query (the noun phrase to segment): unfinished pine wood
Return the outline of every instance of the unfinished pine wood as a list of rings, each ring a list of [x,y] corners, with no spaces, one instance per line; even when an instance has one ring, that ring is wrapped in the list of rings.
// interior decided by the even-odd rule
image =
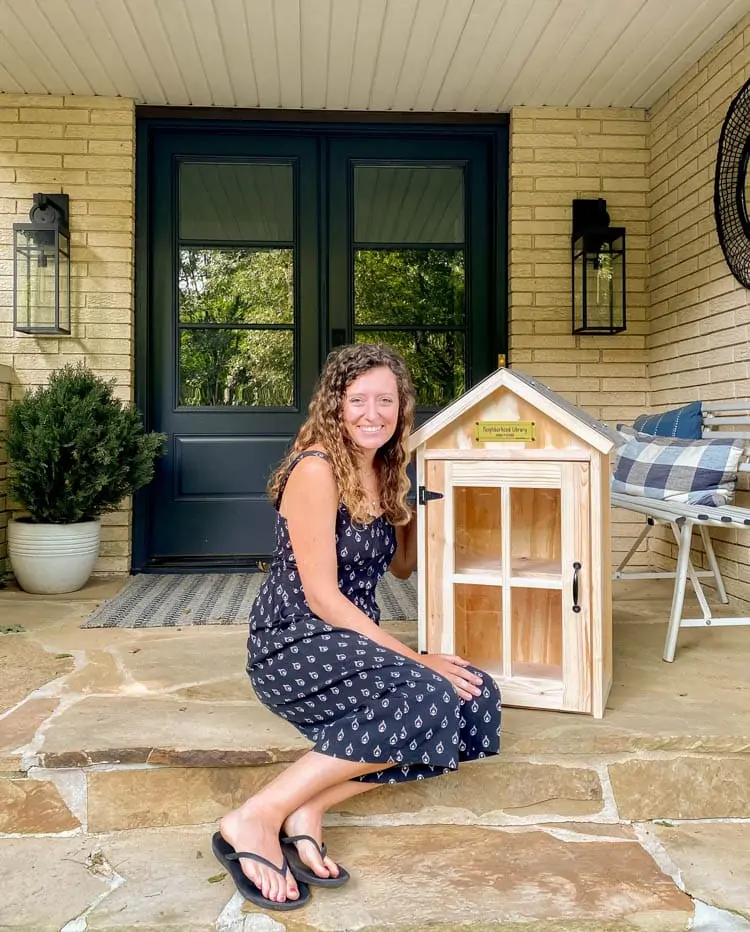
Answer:
[[[514,588],[511,593],[512,623],[512,676],[561,680],[563,676],[562,593],[556,590]]]
[[[550,576],[559,582],[561,578],[561,558],[562,536],[561,513],[561,489],[531,488],[521,488],[515,487],[510,489],[511,559],[512,577],[522,582],[524,577],[537,580]]]
[[[519,460],[518,452],[512,448],[510,444],[506,444],[503,449],[491,449],[483,447],[468,450],[444,449],[425,449],[425,459],[439,459],[457,461],[471,461],[484,460],[498,462]],[[525,447],[523,453],[523,461],[563,462],[568,461],[590,461],[592,453],[586,448],[567,448],[560,450],[532,449]]]
[[[495,394],[483,400],[426,441],[426,450],[452,448],[458,450],[489,449],[501,451],[535,450],[563,450],[569,448],[587,449],[584,441],[560,421],[546,416],[537,406],[515,395],[508,388],[500,388]],[[476,421],[530,421],[535,423],[535,440],[528,442],[477,442],[474,437]]]
[[[426,527],[426,522],[420,514],[422,506],[417,505],[417,584],[418,650],[422,652],[427,650],[427,597],[428,585]],[[425,463],[424,448],[419,448],[416,452],[416,478],[417,488],[425,485]]]
[[[494,675],[501,687],[505,704],[602,715],[611,683],[611,622],[609,578],[609,474],[606,461],[614,438],[547,390],[506,372],[471,390],[413,434],[418,471],[428,488],[446,492],[439,518],[432,502],[418,511],[427,529],[421,538],[424,549],[420,590],[427,604],[423,614],[420,604],[420,642],[433,651],[456,651]],[[529,443],[499,442],[478,443],[473,439],[477,420],[535,422],[535,440]],[[578,594],[579,613],[573,611],[573,563],[580,562]],[[435,471],[439,464],[445,468],[439,480]]]
[[[551,679],[533,678],[525,679],[521,677],[514,678],[494,677],[500,688],[504,706],[551,711],[563,711],[562,684],[559,680]]]
[[[454,641],[456,653],[476,666],[494,675],[502,673],[502,605],[501,592],[496,588],[481,586],[458,584],[454,586]]]
[[[431,653],[442,653],[444,602],[444,568],[446,549],[445,498],[431,501],[419,507],[422,511],[423,523],[425,528],[426,568],[426,608],[425,612],[426,632],[426,644],[424,649]],[[427,462],[425,472],[425,484],[428,489],[445,495],[446,487],[445,473],[447,465],[443,462]]]
[[[501,533],[501,497],[499,488],[470,487],[457,485],[453,487],[455,573],[484,573],[501,574],[501,558],[502,554]]]
[[[546,462],[542,461],[534,463],[534,467],[531,471],[527,462],[517,458],[509,461],[469,462],[458,459],[452,462],[452,474],[457,484],[479,485],[484,484],[497,486],[503,484],[525,487],[560,487],[562,463]]]
[[[590,471],[587,465],[570,463],[563,466],[563,525],[565,529],[563,557],[563,655],[564,707],[572,711],[592,712],[591,600],[590,491]],[[578,574],[578,604],[581,610],[577,613],[573,611],[574,600],[573,595],[574,562],[582,564]]]
[[[502,654],[502,674],[507,679],[512,678],[512,629],[511,588],[509,584],[502,588],[502,614],[503,626],[502,637],[503,641]],[[503,535],[502,539],[503,553],[502,569],[504,578],[509,579],[512,570],[511,563],[511,522],[510,489],[506,484],[501,491],[501,511],[503,518]]]
[[[610,469],[609,456],[593,456],[590,467],[592,494],[590,498],[591,507],[590,526],[591,557],[591,630],[592,670],[592,714],[597,718],[603,717],[613,678],[612,611],[611,579],[612,575],[610,542],[611,538]]]
[[[546,394],[515,375],[511,369],[500,369],[449,405],[411,435],[410,444],[412,450],[423,444],[429,447],[452,447],[470,449],[476,445],[469,427],[477,420],[538,420],[525,412],[522,406],[526,405],[526,411],[537,412],[546,432],[554,425],[559,436],[565,436],[567,441],[563,446],[587,446],[597,451],[607,453],[612,447],[612,439],[574,414],[568,406],[557,403],[553,395]],[[551,434],[541,441],[538,434],[532,446],[557,447],[550,440]],[[440,443],[435,441],[446,435],[452,436],[454,442]]]

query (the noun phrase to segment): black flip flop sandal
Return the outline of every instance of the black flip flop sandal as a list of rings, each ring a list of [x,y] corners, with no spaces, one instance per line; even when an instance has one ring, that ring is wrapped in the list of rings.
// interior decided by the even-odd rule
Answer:
[[[292,836],[280,835],[281,844],[286,847],[289,866],[293,875],[297,881],[305,884],[326,887],[339,887],[343,885],[350,879],[350,875],[346,869],[339,865],[339,875],[335,877],[331,876],[326,878],[318,876],[300,857],[295,843],[302,841],[308,841],[314,845],[323,860],[327,855],[327,849],[325,843],[321,845],[312,837],[308,835],[298,835]]]
[[[240,859],[245,858],[253,860],[270,868],[284,879],[290,866],[286,858],[281,869],[260,855],[250,852],[237,852],[223,837],[220,833],[216,831],[212,840],[212,848],[216,857],[230,874],[239,892],[244,898],[263,909],[276,910],[294,910],[306,905],[310,898],[309,889],[305,883],[297,882],[299,893],[299,898],[295,900],[288,899],[282,902],[273,901],[263,896],[261,891],[243,872],[240,863]]]

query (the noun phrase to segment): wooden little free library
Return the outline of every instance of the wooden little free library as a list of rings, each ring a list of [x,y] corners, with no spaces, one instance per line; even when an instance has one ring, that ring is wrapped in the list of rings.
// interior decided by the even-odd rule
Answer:
[[[612,679],[609,453],[617,434],[535,380],[517,370],[499,369],[412,433],[409,443],[417,458],[419,575],[419,649],[432,653],[457,653],[496,677],[506,705],[584,713],[602,718]]]

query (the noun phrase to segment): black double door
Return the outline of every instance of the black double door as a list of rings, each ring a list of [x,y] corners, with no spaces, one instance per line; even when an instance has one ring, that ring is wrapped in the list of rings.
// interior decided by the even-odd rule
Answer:
[[[352,342],[386,342],[401,351],[412,369],[422,420],[493,369],[503,347],[504,300],[498,313],[496,201],[498,140],[491,134],[338,131],[306,128],[287,132],[244,125],[239,130],[150,128],[141,192],[148,205],[138,224],[149,263],[139,265],[143,279],[137,316],[141,397],[151,428],[167,434],[167,454],[159,461],[155,480],[137,500],[134,542],[134,569],[251,567],[273,549],[273,510],[264,492],[268,475],[281,458],[303,419],[322,362],[332,346]]]

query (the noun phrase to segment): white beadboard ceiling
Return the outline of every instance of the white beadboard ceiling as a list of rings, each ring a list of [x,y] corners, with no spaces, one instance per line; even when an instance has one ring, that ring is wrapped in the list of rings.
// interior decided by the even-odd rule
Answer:
[[[649,107],[695,62],[750,11],[750,0],[0,0],[0,92],[124,96],[149,105],[375,111],[506,112],[513,106]]]

